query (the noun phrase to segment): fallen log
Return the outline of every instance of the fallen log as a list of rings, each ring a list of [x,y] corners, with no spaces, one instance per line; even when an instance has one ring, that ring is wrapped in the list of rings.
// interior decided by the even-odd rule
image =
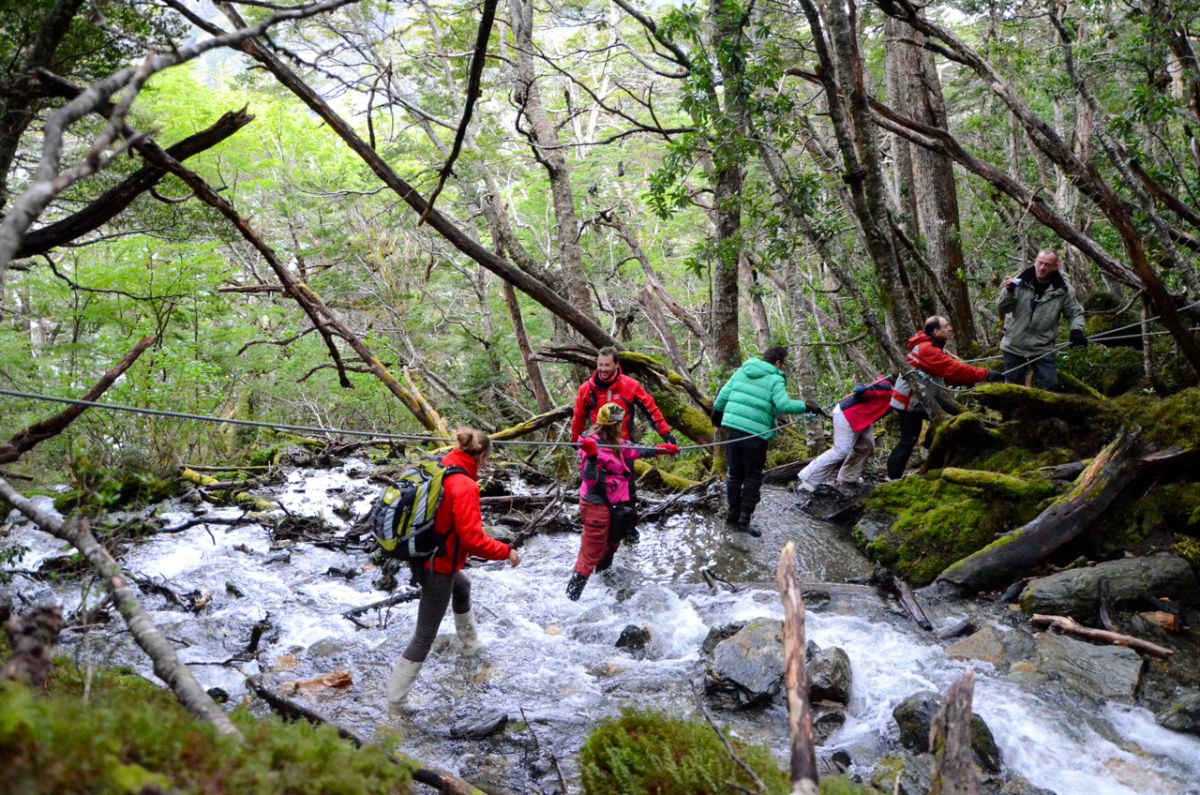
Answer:
[[[1042,563],[1048,556],[1091,526],[1108,508],[1127,483],[1140,462],[1134,451],[1141,434],[1138,430],[1124,429],[1115,440],[1102,450],[1076,480],[1071,488],[1031,521],[1003,536],[984,548],[949,566],[937,577],[937,581],[971,592],[999,585]]]
[[[545,428],[558,421],[572,417],[573,406],[565,405],[535,416],[516,425],[490,433],[489,438],[495,441],[511,440]]]
[[[1049,418],[1063,419],[1075,425],[1085,424],[1110,409],[1106,401],[1084,396],[1044,390],[1012,384],[991,383],[975,386],[971,392],[976,401],[987,408],[999,411],[1006,417],[1028,418],[1042,420]]]
[[[233,500],[247,506],[256,511],[263,512],[274,510],[276,505],[262,498],[244,491],[232,493]],[[221,490],[222,486],[221,482],[210,476],[199,473],[187,467],[182,467],[180,473],[181,478],[186,481],[205,488]]]
[[[898,577],[892,575],[892,585],[902,606],[908,614],[919,627],[927,631],[932,631],[932,624],[917,600],[911,588],[905,581]]]
[[[1004,474],[988,471],[948,467],[931,473],[949,483],[988,492],[998,497],[1004,496],[1019,499],[1042,497],[1048,496],[1055,491],[1055,487],[1051,482],[1044,480],[1028,480]]]
[[[87,410],[87,406],[76,404],[15,434],[6,442],[0,445],[0,464],[12,463],[18,459],[26,452],[41,442],[57,435],[67,428],[77,417]],[[81,400],[94,402],[125,372],[156,339],[155,335],[147,335],[125,354],[121,360],[91,387]]]
[[[1030,620],[1035,624],[1051,626],[1067,634],[1126,647],[1157,657],[1165,659],[1175,654],[1175,650],[1135,637],[1111,631],[1085,627],[1070,617],[1034,614]]]
[[[816,795],[818,791],[818,777],[811,709],[805,665],[806,653],[804,604],[795,574],[795,544],[789,541],[781,553],[777,573],[777,582],[784,608],[783,637],[789,721],[790,752],[790,772],[794,795]]]

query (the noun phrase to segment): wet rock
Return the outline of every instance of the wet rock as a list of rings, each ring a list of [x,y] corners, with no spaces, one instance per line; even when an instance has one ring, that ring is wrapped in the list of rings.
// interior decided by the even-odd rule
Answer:
[[[7,621],[12,612],[12,604],[11,597],[6,593],[0,593],[0,625]]]
[[[702,644],[702,652],[704,656],[711,656],[717,645],[721,642],[735,635],[746,626],[746,622],[736,622],[730,624],[714,627],[708,632],[705,639]]]
[[[730,709],[741,709],[766,706],[781,692],[784,670],[784,660],[782,648],[782,624],[779,620],[764,620],[752,621],[735,634],[716,644],[705,673],[705,690],[719,707]]]
[[[231,581],[227,581],[225,584],[225,589],[228,594],[236,598],[244,598],[245,594],[238,586]]]
[[[831,701],[846,705],[849,701],[852,679],[851,667],[848,655],[840,648],[834,647],[827,650],[818,650],[808,656],[807,671],[810,689],[810,698],[814,701]]]
[[[627,625],[622,631],[618,639],[615,644],[617,648],[625,648],[632,652],[642,652],[650,641],[651,635],[649,628],[633,625]]]
[[[923,795],[931,790],[934,758],[930,753],[913,754],[903,753],[882,758],[876,765],[871,775],[871,784],[882,792],[897,793],[904,795]]]
[[[844,710],[833,708],[823,708],[817,707],[814,711],[814,715],[812,723],[815,743],[818,746],[823,746],[828,742],[829,738],[845,724],[846,718]]]
[[[1128,648],[1113,646],[1099,646],[1069,637],[1046,632],[1039,635],[1038,668],[1041,673],[1058,678],[1067,686],[1083,694],[1102,699],[1121,700],[1129,704],[1136,693],[1144,664],[1138,653]]]
[[[863,516],[854,527],[854,534],[860,537],[867,543],[875,540],[888,530],[888,525],[869,516]]]
[[[311,694],[322,691],[348,688],[354,683],[348,671],[344,670],[339,670],[308,679],[289,682],[283,684],[280,691],[283,695],[293,695],[299,693]]]
[[[948,640],[972,632],[975,628],[974,622],[969,618],[961,618],[961,619],[949,621],[935,631],[935,635],[940,640]]]
[[[341,654],[347,651],[344,641],[334,638],[324,638],[311,645],[307,650],[307,655],[314,659],[331,657],[335,655]]]
[[[361,572],[360,570],[352,567],[341,568],[336,566],[329,567],[326,573],[327,576],[351,580],[358,576]]]
[[[509,718],[506,712],[494,712],[460,721],[450,728],[450,737],[458,739],[484,739],[500,732],[508,725]]]
[[[1021,594],[1020,604],[1025,613],[1038,613],[1070,616],[1080,620],[1092,620],[1099,610],[1099,582],[1107,578],[1112,599],[1117,602],[1136,600],[1146,593],[1155,596],[1187,599],[1194,598],[1198,588],[1196,577],[1187,561],[1175,554],[1163,553],[1140,558],[1130,558],[1102,563],[1092,567],[1064,571],[1031,581]]]
[[[219,687],[212,687],[206,691],[210,698],[217,704],[226,704],[229,700],[229,694],[223,689]]]
[[[982,629],[950,646],[946,650],[947,656],[953,659],[964,660],[977,659],[999,666],[1004,662],[1005,652],[1004,646],[999,635],[992,626],[987,626]]]
[[[291,445],[282,449],[277,456],[277,463],[286,463],[292,466],[299,467],[307,467],[312,465],[314,461],[314,456],[310,451],[299,445]]]
[[[904,747],[919,753],[929,752],[929,732],[933,721],[942,704],[942,696],[932,691],[920,691],[905,699],[892,712],[900,731],[900,741]],[[1001,755],[990,730],[980,716],[972,714],[971,739],[973,755],[977,764],[986,771],[995,773],[1000,770]]]
[[[514,768],[508,758],[499,754],[488,754],[484,755],[468,755],[461,759],[460,776],[490,795],[529,795],[542,791],[526,780],[522,771]]]
[[[1000,795],[1057,795],[1054,791],[1048,789],[1037,787],[1024,778],[1016,775],[1003,785],[999,791]]]
[[[1195,691],[1185,695],[1157,714],[1156,721],[1164,727],[1176,731],[1200,736],[1200,691]]]

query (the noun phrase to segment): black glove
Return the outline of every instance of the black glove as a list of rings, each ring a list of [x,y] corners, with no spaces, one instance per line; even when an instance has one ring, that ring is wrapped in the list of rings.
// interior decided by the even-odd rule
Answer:
[[[1070,347],[1082,347],[1087,345],[1088,343],[1087,337],[1082,329],[1072,329],[1070,333]]]
[[[1005,376],[1003,372],[994,370],[988,372],[984,380],[989,383],[1002,382],[1005,380]]]
[[[720,428],[723,418],[723,411],[715,409],[710,413],[710,418],[714,426]]]
[[[678,444],[676,437],[670,432],[665,433],[667,434],[662,434],[661,437],[664,443],[672,444],[677,446]]]
[[[829,417],[826,411],[822,409],[819,405],[812,403],[806,403],[806,413],[812,414],[823,417]]]
[[[857,396],[862,394],[867,391],[867,386],[863,385],[855,385],[852,390],[852,394]]]

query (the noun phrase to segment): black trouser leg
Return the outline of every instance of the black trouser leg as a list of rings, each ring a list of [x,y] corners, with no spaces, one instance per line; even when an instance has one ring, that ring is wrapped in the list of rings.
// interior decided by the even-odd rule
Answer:
[[[897,412],[900,435],[900,440],[889,456],[887,464],[888,478],[895,479],[902,477],[908,462],[920,436],[922,423],[926,417],[925,413],[921,411],[913,411],[901,410]]]
[[[739,431],[727,430],[728,438],[734,441],[726,447],[726,458],[727,468],[726,477],[727,519],[736,524],[740,517],[742,501],[742,488],[745,475],[745,457],[738,441],[744,434]]]
[[[740,495],[738,502],[739,508],[739,524],[747,526],[760,499],[763,474],[766,459],[767,441],[760,437],[740,433],[729,449],[731,472],[733,471],[733,462],[737,460],[737,472]],[[726,490],[732,493],[733,485],[729,484]]]
[[[412,639],[401,656],[412,662],[424,662],[435,639],[442,620],[453,597],[455,612],[464,613],[470,610],[470,581],[466,574],[460,571],[451,576],[427,571],[422,574],[420,599],[417,616],[417,623]]]

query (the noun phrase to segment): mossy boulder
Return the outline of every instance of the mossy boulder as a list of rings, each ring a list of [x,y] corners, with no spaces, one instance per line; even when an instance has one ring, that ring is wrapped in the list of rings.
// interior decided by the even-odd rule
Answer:
[[[1084,348],[1070,349],[1059,358],[1059,374],[1072,376],[1106,396],[1119,395],[1139,386],[1144,380],[1143,355],[1141,351],[1127,347],[1105,347],[1098,345],[1090,345]]]
[[[903,746],[917,753],[929,753],[929,734],[933,721],[943,702],[942,696],[932,691],[920,691],[903,700],[892,712],[900,732],[900,741]],[[972,714],[971,725],[971,744],[973,756],[983,770],[993,773],[1000,772],[1001,753],[988,726],[978,715]]]
[[[1162,553],[1153,556],[1123,559],[1102,563],[1092,567],[1065,570],[1030,582],[1021,593],[1020,604],[1024,612],[1071,616],[1080,620],[1091,620],[1098,614],[1100,583],[1106,579],[1111,597],[1115,602],[1136,600],[1145,594],[1182,600],[1195,600],[1197,593],[1197,578],[1186,560],[1170,553]]]
[[[1156,721],[1161,725],[1171,730],[1200,736],[1200,690],[1185,694],[1156,715]]]
[[[873,540],[866,541],[864,533],[856,531],[856,536],[873,559],[893,569],[908,581],[918,585],[928,584],[949,565],[986,546],[1000,534],[1023,524],[1037,514],[1042,487],[1032,487],[1028,496],[1018,498],[1008,494],[998,497],[976,487],[959,485],[932,474],[923,477],[913,476],[878,487],[866,501],[866,522],[875,522]]]
[[[741,789],[756,791],[751,778],[726,751],[713,729],[703,722],[678,719],[654,712],[624,711],[618,719],[604,723],[594,730],[582,747],[579,758],[582,789],[588,795],[716,795]],[[746,745],[736,740],[730,740],[736,753],[766,785],[767,792],[782,795],[791,790],[788,778],[775,762],[766,748]]]

